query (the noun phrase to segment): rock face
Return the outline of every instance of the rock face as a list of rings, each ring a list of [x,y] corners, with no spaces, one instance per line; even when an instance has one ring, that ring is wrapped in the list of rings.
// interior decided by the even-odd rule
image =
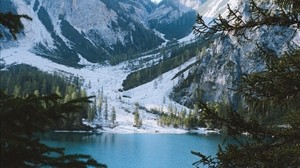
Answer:
[[[148,18],[150,27],[155,29],[164,34],[166,38],[170,40],[182,38],[189,34],[192,30],[192,26],[194,25],[195,21],[195,17],[200,7],[205,1],[197,0],[164,0],[156,6],[156,8],[151,13]]]
[[[120,57],[127,57],[139,53],[154,49],[161,45],[166,40],[176,40],[190,34],[192,25],[195,24],[196,6],[201,4],[201,0],[165,0],[158,4],[156,4],[149,0],[141,0],[137,1],[133,0],[86,0],[82,1],[78,0],[8,0],[1,3],[1,11],[5,12],[10,11],[28,15],[34,19],[30,22],[24,21],[25,27],[24,33],[19,39],[23,41],[32,52],[52,60],[56,62],[70,66],[76,66],[82,57],[91,63],[102,62],[106,60],[117,59]],[[10,34],[6,34],[7,39],[1,39],[0,43],[2,48],[13,47],[19,44],[8,44]]]
[[[300,32],[291,28],[286,28],[277,26],[275,27],[262,27],[262,28],[246,32],[245,37],[237,37],[230,35],[224,37],[220,37],[214,40],[207,49],[203,49],[199,56],[197,65],[190,70],[189,75],[186,79],[187,84],[182,84],[177,86],[176,92],[173,92],[171,95],[177,102],[192,107],[195,102],[199,98],[207,102],[222,102],[226,101],[233,105],[233,108],[237,108],[239,101],[241,98],[234,90],[236,89],[243,74],[247,74],[264,70],[265,66],[265,63],[261,56],[259,46],[270,52],[274,53],[278,56],[282,55],[287,49],[287,45],[293,43],[292,45],[299,45]],[[242,2],[237,8],[244,9],[245,6]]]
[[[154,49],[169,40],[177,40],[190,34],[192,26],[195,21],[195,16],[198,11],[208,22],[220,14],[226,14],[226,4],[230,4],[234,8],[243,9],[243,18],[248,18],[246,1],[228,0],[163,0],[157,4],[149,0],[50,0],[9,0],[1,2],[0,11],[10,11],[31,16],[33,21],[24,21],[25,28],[24,33],[19,35],[19,42],[13,42],[8,33],[4,33],[6,38],[0,40],[1,48],[18,47],[23,47],[39,55],[68,66],[79,66],[79,61],[99,62],[131,56],[135,54]],[[295,34],[293,29],[278,27],[264,27],[246,33],[246,37],[235,37],[231,35],[218,38],[201,52],[196,65],[192,67],[184,84],[178,85],[175,92],[171,93],[172,98],[180,103],[191,107],[199,96],[205,101],[220,101],[227,100],[236,107],[240,98],[234,91],[242,75],[263,70],[265,65],[260,56],[257,44],[278,55],[282,54],[287,49],[287,44],[293,41],[296,45],[300,45],[299,29]]]

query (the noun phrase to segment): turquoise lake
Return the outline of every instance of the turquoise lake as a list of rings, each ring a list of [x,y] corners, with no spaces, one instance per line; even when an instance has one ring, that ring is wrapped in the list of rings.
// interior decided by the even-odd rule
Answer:
[[[49,133],[41,135],[41,141],[48,145],[58,147],[64,147],[67,153],[78,153],[91,155],[98,161],[105,164],[110,168],[191,168],[196,166],[191,165],[200,158],[191,154],[191,151],[199,151],[207,155],[215,155],[217,151],[217,145],[223,143],[224,137],[220,135],[208,135],[186,134],[117,134],[103,133],[99,134],[85,133]]]

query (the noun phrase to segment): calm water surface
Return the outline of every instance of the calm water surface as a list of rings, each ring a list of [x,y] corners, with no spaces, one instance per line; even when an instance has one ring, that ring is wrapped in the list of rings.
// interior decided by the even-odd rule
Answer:
[[[222,144],[224,137],[220,135],[207,135],[185,134],[114,134],[104,133],[100,134],[80,133],[48,133],[41,136],[41,141],[51,146],[66,148],[66,153],[78,153],[91,155],[100,162],[106,164],[110,168],[186,168],[195,167],[191,165],[198,160],[198,157],[191,154],[191,150],[196,151],[200,151],[205,154],[211,155],[215,155],[217,151],[217,145]]]

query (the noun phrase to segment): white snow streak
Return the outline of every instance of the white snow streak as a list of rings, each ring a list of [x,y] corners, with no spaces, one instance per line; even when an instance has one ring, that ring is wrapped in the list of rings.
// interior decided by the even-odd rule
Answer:
[[[148,109],[154,108],[161,109],[166,109],[171,104],[179,110],[186,108],[169,99],[167,96],[170,92],[178,80],[171,81],[171,79],[181,68],[176,68],[168,72],[163,74],[161,78],[150,82],[125,92],[119,92],[118,89],[122,87],[122,82],[130,72],[123,69],[125,63],[115,66],[101,66],[97,64],[90,64],[84,68],[80,69],[69,67],[55,63],[47,59],[39,57],[27,50],[27,47],[6,49],[1,51],[1,58],[5,61],[6,65],[20,64],[22,63],[37,67],[42,70],[50,73],[57,72],[65,72],[65,74],[72,74],[80,77],[84,79],[86,88],[89,95],[95,95],[102,87],[104,91],[104,95],[108,98],[109,113],[114,106],[117,112],[117,120],[118,126],[113,129],[108,128],[105,127],[103,131],[118,133],[185,133],[188,131],[169,127],[162,127],[157,124],[158,117],[153,114],[148,113],[140,109],[140,115],[143,120],[143,126],[139,129],[133,127],[133,122],[134,118],[132,113],[134,110],[136,103]],[[191,59],[181,67],[183,68],[193,62],[196,59]],[[93,124],[103,124],[101,121],[95,120]],[[82,64],[88,64],[87,60],[81,59]],[[124,98],[123,95],[127,95],[132,98]],[[88,87],[88,83],[91,83],[91,87]],[[163,104],[163,99],[167,100]],[[126,110],[130,112],[129,114]]]

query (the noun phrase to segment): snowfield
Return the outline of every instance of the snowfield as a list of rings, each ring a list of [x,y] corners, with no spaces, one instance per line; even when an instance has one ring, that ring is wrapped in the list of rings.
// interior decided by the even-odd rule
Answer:
[[[48,73],[58,72],[64,75],[74,75],[84,79],[84,87],[87,91],[88,95],[97,95],[98,91],[103,88],[104,96],[107,96],[109,113],[114,106],[117,114],[117,126],[112,129],[109,124],[97,119],[90,123],[84,121],[85,124],[93,126],[100,125],[104,126],[102,130],[97,130],[100,132],[125,133],[187,133],[187,130],[180,129],[176,129],[172,127],[162,127],[158,125],[158,116],[140,109],[139,111],[143,124],[141,128],[133,127],[134,119],[133,112],[137,103],[142,107],[144,107],[149,110],[152,109],[161,109],[165,111],[170,104],[180,110],[186,107],[180,105],[168,98],[168,94],[172,91],[172,87],[177,84],[177,79],[171,80],[176,73],[190,64],[196,59],[194,57],[181,66],[163,74],[160,78],[130,90],[122,92],[117,91],[122,88],[122,82],[131,71],[126,69],[127,63],[125,62],[115,66],[92,64],[82,58],[80,63],[86,66],[83,68],[79,69],[58,64],[29,52],[29,46],[24,45],[16,48],[5,49],[1,51],[1,57],[7,66],[18,64],[27,64],[38,68],[43,71],[50,72]],[[206,130],[198,130],[197,133],[206,133]],[[23,44],[21,40],[19,44]],[[144,57],[150,57],[148,55]]]
[[[43,25],[38,19],[32,21],[22,20],[25,27],[24,32],[24,36],[18,36],[18,40],[15,45],[9,48],[1,46],[0,57],[4,61],[6,66],[17,64],[27,64],[38,68],[43,71],[51,73],[55,72],[59,72],[65,75],[74,75],[84,79],[84,86],[89,95],[97,95],[98,91],[103,88],[104,96],[107,96],[109,113],[114,106],[117,114],[117,126],[111,129],[108,123],[101,121],[100,118],[90,123],[84,121],[85,124],[95,126],[100,125],[105,127],[101,131],[120,133],[185,133],[188,131],[169,127],[162,127],[158,125],[158,117],[154,114],[145,112],[147,110],[138,110],[142,119],[143,124],[140,129],[133,127],[134,119],[133,112],[137,104],[142,107],[148,110],[155,109],[166,111],[167,107],[171,105],[179,110],[186,108],[168,98],[168,96],[174,86],[178,83],[178,79],[171,80],[175,74],[195,61],[194,57],[181,66],[163,74],[155,80],[130,90],[122,92],[118,91],[122,88],[122,82],[131,71],[128,68],[128,62],[124,62],[116,66],[93,64],[88,61],[79,54],[80,61],[79,64],[86,66],[80,69],[66,66],[55,63],[47,59],[41,57],[31,52],[32,48],[38,43],[42,43],[46,46],[53,46],[53,42],[50,37],[49,33]],[[227,1],[234,2],[234,0],[223,0],[214,5],[219,0],[208,0],[203,4],[201,10],[197,10],[209,20],[220,12],[220,6],[226,6]],[[22,1],[14,0],[18,13],[26,13],[37,18],[37,14]],[[177,40],[181,43],[189,43],[195,39],[195,35],[191,33],[187,37]],[[157,61],[157,54],[143,56],[154,58],[150,61]],[[192,1],[181,1],[187,6],[193,6]],[[206,130],[195,130],[199,133],[206,133]],[[155,32],[164,39],[164,35],[157,31]],[[160,47],[166,45],[167,39]],[[159,4],[160,0],[153,0],[155,2]],[[108,24],[109,20],[106,21],[104,25]],[[57,31],[60,36],[62,36],[60,31]],[[196,3],[200,5],[200,0]],[[116,18],[110,16],[107,18]],[[214,6],[211,10],[207,10]],[[105,35],[110,34],[106,32]],[[64,37],[63,40],[67,41]]]

